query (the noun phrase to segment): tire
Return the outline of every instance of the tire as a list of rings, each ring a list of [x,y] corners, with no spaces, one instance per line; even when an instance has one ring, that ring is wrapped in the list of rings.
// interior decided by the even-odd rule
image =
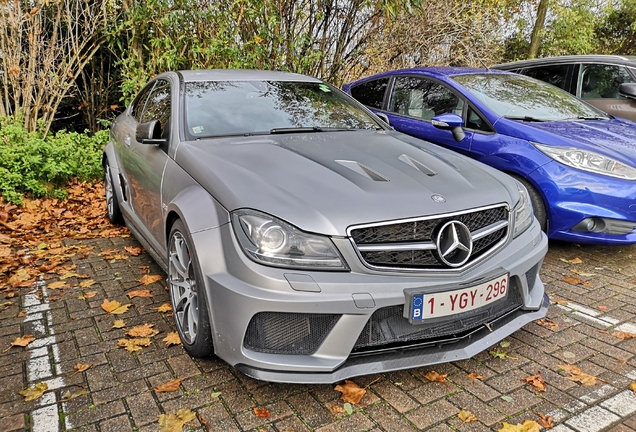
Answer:
[[[118,197],[115,190],[115,186],[108,160],[106,160],[104,166],[105,193],[107,205],[107,216],[111,223],[118,225],[123,225],[124,221],[119,205]]]
[[[170,232],[168,245],[168,279],[175,323],[184,348],[192,357],[206,357],[213,354],[213,348],[211,328],[207,307],[205,291],[203,280],[196,256],[192,247],[192,241],[182,221],[178,219],[173,225]]]
[[[528,192],[531,202],[533,209],[534,214],[538,221],[543,232],[547,232],[547,221],[548,221],[546,208],[543,199],[541,195],[532,184],[525,179],[521,177],[515,175],[513,177],[525,186]]]

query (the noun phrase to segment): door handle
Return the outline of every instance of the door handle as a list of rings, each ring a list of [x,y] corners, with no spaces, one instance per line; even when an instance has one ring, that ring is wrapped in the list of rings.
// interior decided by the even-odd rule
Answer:
[[[131,139],[130,136],[126,136],[124,139],[124,144],[128,147],[130,147],[131,143]]]

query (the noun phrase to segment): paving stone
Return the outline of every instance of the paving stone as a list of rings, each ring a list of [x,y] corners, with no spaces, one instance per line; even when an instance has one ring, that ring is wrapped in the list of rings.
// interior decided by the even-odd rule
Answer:
[[[103,421],[99,425],[100,432],[121,432],[132,431],[134,430],[130,423],[129,419],[127,415],[122,415],[117,417]]]
[[[304,392],[287,398],[287,402],[291,405],[296,413],[303,419],[305,424],[312,428],[316,428],[329,423],[333,421],[334,417],[332,413],[330,412],[308,392]]]
[[[581,432],[599,432],[620,420],[620,417],[615,414],[610,412],[599,406],[595,406],[572,418],[566,421],[565,424]]]
[[[347,432],[368,430],[374,426],[373,422],[361,413],[357,412],[349,416],[329,425],[316,429],[316,432]]]
[[[508,402],[500,398],[494,400],[489,403],[490,406],[507,415],[511,416],[517,413],[525,410],[541,402],[541,399],[531,392],[524,389],[519,389],[507,395],[512,398],[513,402]]]
[[[461,390],[453,384],[448,382],[429,382],[408,393],[422,404],[426,404],[430,402]]]
[[[101,405],[76,413],[68,415],[65,419],[66,425],[68,429],[97,422],[124,413],[125,409],[123,404],[120,400]]]
[[[135,396],[127,397],[126,402],[129,408],[136,426],[141,426],[151,422],[157,421],[160,414],[160,410],[157,406],[155,401],[149,391]]]
[[[211,431],[216,431],[239,432],[240,430],[232,417],[228,413],[221,403],[214,403],[208,406],[198,409],[197,413],[200,418],[202,423]]]
[[[365,410],[368,415],[377,423],[379,424],[382,429],[389,431],[411,431],[416,429],[407,419],[389,405],[382,403],[377,403],[366,409]]]
[[[456,414],[460,411],[457,407],[445,400],[440,400],[429,405],[423,406],[405,414],[406,418],[414,424],[417,428],[422,429],[444,420]]]
[[[460,409],[464,409],[473,413],[479,420],[481,422],[488,426],[490,426],[498,422],[504,418],[502,414],[470,394],[463,392],[465,393],[459,393],[450,397],[448,401]]]
[[[270,412],[271,416],[268,418],[261,418],[255,415],[254,411],[248,411],[240,413],[235,416],[236,420],[243,429],[252,429],[268,423],[271,423],[289,416],[293,415],[293,412],[288,404],[283,401],[278,401],[260,408],[265,408]]]
[[[16,414],[11,416],[0,418],[0,430],[6,432],[14,431],[17,430],[22,429],[26,427],[25,418],[25,414]]]
[[[399,387],[387,381],[383,381],[372,386],[371,388],[384,400],[399,412],[402,413],[416,408],[419,404],[413,400],[410,396]]]
[[[501,393],[485,383],[480,379],[470,379],[467,374],[457,374],[452,377],[453,382],[466,391],[471,393],[483,401],[487,401],[499,397]]]

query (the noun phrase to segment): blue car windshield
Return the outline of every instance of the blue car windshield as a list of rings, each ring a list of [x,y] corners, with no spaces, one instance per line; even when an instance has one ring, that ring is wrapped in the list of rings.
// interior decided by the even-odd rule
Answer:
[[[500,116],[523,120],[552,121],[580,119],[608,119],[606,114],[585,103],[568,93],[556,87],[535,79],[515,74],[468,74],[451,77],[458,83],[466,89],[483,103],[494,113]]]
[[[187,133],[190,139],[198,139],[206,137],[276,133],[313,132],[340,130],[375,129],[380,128],[379,124],[360,106],[334,87],[323,83],[315,82],[255,81],[206,81],[204,82],[188,82],[185,86],[185,120]]]

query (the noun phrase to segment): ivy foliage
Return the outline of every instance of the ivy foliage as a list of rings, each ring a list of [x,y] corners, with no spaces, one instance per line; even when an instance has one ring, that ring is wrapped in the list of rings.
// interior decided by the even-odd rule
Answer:
[[[108,139],[108,131],[100,131],[94,134],[60,131],[54,135],[50,134],[45,137],[40,131],[29,132],[25,129],[21,118],[0,118],[0,195],[7,201],[20,204],[26,192],[35,197],[52,197],[63,198],[67,195],[64,186],[73,178],[90,181],[100,178],[103,174],[101,163],[103,149]]]

